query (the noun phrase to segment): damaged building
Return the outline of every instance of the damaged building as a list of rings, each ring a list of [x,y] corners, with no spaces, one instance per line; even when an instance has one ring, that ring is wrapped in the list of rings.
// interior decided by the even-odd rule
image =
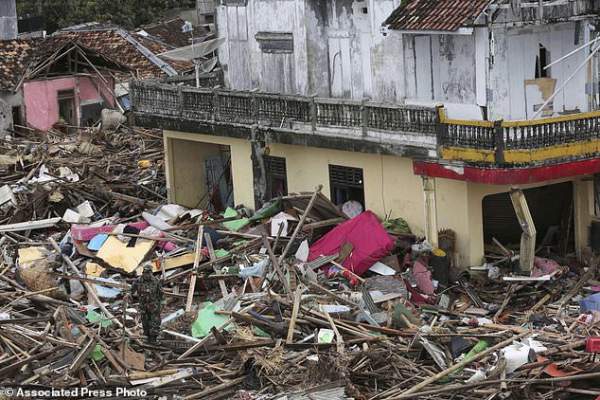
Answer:
[[[179,31],[166,35],[165,31],[173,31],[173,27],[181,27],[185,22],[178,17],[133,33],[116,26],[91,23],[66,28],[47,38],[12,38],[15,34],[5,34],[4,40],[0,40],[0,82],[1,120],[6,122],[0,133],[15,124],[43,131],[51,129],[57,123],[70,126],[91,126],[99,120],[102,108],[111,108],[123,110],[129,110],[128,81],[132,78],[155,78],[177,76],[193,68],[190,62],[165,60],[157,55],[189,43],[189,35]]]
[[[596,197],[595,173],[600,172],[598,153],[598,78],[597,5],[595,1],[536,2],[475,0],[447,3],[422,0],[300,1],[222,0],[216,11],[218,35],[225,41],[218,51],[226,88],[191,88],[155,81],[137,81],[132,89],[136,121],[143,126],[164,128],[169,200],[191,207],[213,201],[222,207],[239,203],[256,209],[270,198],[289,192],[309,191],[321,183],[325,194],[339,206],[353,200],[381,216],[403,217],[415,233],[435,244],[440,229],[452,229],[456,234],[459,265],[480,265],[486,244],[495,239],[505,243],[518,243],[522,233],[509,194],[512,187],[523,188],[537,232],[537,244],[565,252],[577,252],[590,244],[590,231],[595,235]]]
[[[2,97],[9,106],[14,123],[45,131],[58,124],[65,126],[89,125],[96,120],[103,107],[115,107],[116,101],[114,94],[115,82],[112,73],[126,73],[126,68],[113,60],[105,58],[94,51],[71,41],[55,40],[44,41],[42,45],[33,41],[16,39],[9,41],[0,41],[0,55],[3,61],[0,67],[0,90],[5,93]]]

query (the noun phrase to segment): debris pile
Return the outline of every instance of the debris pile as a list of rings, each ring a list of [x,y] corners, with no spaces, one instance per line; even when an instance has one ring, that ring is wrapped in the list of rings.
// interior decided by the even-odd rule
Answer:
[[[134,215],[149,206],[156,206],[166,199],[163,160],[162,133],[138,128],[133,129],[120,126],[116,130],[80,129],[69,134],[54,130],[43,133],[32,131],[0,138],[0,225],[16,224],[33,221],[39,226],[45,219],[48,224],[60,217],[67,222],[89,222],[100,217],[117,213],[123,217]]]
[[[6,183],[16,200],[3,215],[12,226],[0,225],[0,384],[6,386],[98,390],[115,398],[129,397],[203,399],[394,399],[591,398],[599,395],[600,364],[594,354],[600,351],[600,283],[596,280],[598,257],[588,253],[582,262],[536,257],[531,273],[521,271],[511,250],[481,267],[465,269],[455,264],[455,234],[448,230],[440,232],[438,248],[413,235],[403,219],[381,221],[369,210],[349,218],[316,189],[313,193],[294,194],[274,199],[253,214],[241,207],[218,213],[161,203],[160,141],[150,132],[123,132],[104,138],[101,155],[78,155],[80,143],[68,147],[52,135],[46,140],[21,139],[3,143],[5,159],[16,160],[4,173]],[[145,298],[140,286],[159,281],[162,296]],[[158,340],[146,336],[154,322],[160,324]],[[139,160],[148,160],[154,167],[137,166]],[[39,224],[49,218],[58,218],[54,223]],[[148,178],[150,187],[138,188]],[[72,219],[67,209],[79,216]]]

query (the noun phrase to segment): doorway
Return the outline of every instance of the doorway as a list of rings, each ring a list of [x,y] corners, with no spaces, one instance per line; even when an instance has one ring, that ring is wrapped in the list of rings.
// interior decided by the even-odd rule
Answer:
[[[57,92],[58,109],[58,113],[59,121],[68,125],[76,125],[75,100],[75,95],[73,90],[63,90]]]
[[[564,255],[575,250],[574,228],[573,189],[572,181],[558,184],[549,185],[523,190],[536,228],[536,246],[554,254]],[[485,196],[482,201],[484,240],[485,245],[493,245],[493,237],[504,246],[508,248],[518,249],[519,247],[522,230],[519,224],[508,192]]]

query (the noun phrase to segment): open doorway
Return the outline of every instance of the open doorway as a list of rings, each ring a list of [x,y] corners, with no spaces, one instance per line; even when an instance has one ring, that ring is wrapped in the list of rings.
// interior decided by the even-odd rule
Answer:
[[[536,248],[548,253],[564,255],[575,250],[574,231],[573,188],[572,181],[558,184],[549,185],[523,190],[536,228]],[[519,247],[522,230],[519,224],[508,192],[485,196],[482,202],[484,239],[486,245],[493,245],[493,238],[497,239],[502,245],[508,248],[518,249]]]
[[[75,95],[73,90],[64,90],[62,91],[58,91],[57,97],[58,105],[59,118],[59,122],[69,125],[76,125],[75,100]]]
[[[217,153],[207,156],[204,161],[208,202],[207,207],[210,211],[220,212],[224,211],[227,207],[234,207],[233,194],[233,186],[231,168],[231,155],[229,146],[220,145]]]
[[[172,201],[187,207],[220,212],[235,204],[234,197],[230,146],[211,143],[180,139],[169,139],[168,143],[169,151],[169,173],[171,196]]]

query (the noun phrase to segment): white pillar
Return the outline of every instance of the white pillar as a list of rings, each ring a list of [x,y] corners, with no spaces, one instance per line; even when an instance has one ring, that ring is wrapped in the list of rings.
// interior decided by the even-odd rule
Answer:
[[[422,178],[425,204],[425,225],[426,239],[434,248],[438,246],[438,238],[437,215],[435,178],[423,176]]]

